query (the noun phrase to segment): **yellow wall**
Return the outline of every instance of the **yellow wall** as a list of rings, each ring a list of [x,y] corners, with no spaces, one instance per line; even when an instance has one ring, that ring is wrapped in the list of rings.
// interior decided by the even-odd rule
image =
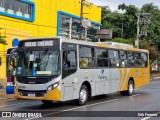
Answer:
[[[35,3],[35,21],[33,22],[24,21],[22,20],[9,17],[0,15],[0,28],[4,28],[1,30],[0,31],[3,36],[6,36],[6,38],[8,45],[4,47],[4,46],[0,44],[0,57],[2,57],[2,61],[3,63],[0,67],[0,79],[5,78],[5,70],[6,72],[5,66],[6,62],[5,64],[4,50],[5,52],[7,48],[12,47],[12,41],[14,38],[18,38],[19,40],[27,38],[36,37],[43,37],[56,36],[57,34],[57,15],[58,11],[61,11],[66,12],[70,14],[72,14],[76,16],[80,16],[80,0],[29,0]],[[88,4],[88,7],[84,8],[84,13],[88,13],[90,14],[85,14],[84,17],[95,22],[99,22],[100,24],[101,16],[101,8],[89,3],[85,3]]]

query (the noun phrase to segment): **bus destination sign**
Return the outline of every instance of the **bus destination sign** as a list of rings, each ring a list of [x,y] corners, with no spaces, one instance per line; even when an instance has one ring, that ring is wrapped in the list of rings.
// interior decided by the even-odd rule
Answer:
[[[24,45],[26,47],[40,47],[49,46],[53,46],[54,44],[53,40],[50,40],[46,41],[33,41],[25,42]]]

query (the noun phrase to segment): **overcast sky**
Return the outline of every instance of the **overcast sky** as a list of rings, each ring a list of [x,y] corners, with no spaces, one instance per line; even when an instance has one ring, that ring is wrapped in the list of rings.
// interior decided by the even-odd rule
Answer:
[[[109,6],[109,8],[113,11],[117,10],[118,9],[118,5],[121,4],[125,3],[127,5],[131,5],[129,4],[135,5],[140,8],[146,3],[155,3],[153,4],[159,6],[160,9],[160,0],[86,0],[88,1],[95,4],[95,5],[102,6]]]

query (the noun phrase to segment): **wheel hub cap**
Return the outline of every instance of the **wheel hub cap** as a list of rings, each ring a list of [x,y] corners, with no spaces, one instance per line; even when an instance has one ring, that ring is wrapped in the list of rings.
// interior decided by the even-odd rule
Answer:
[[[82,89],[80,92],[80,100],[83,102],[85,102],[87,97],[87,93],[85,89]]]

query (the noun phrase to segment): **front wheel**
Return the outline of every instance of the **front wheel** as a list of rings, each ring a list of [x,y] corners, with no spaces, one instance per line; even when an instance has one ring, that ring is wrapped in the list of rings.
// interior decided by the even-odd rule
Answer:
[[[124,95],[131,96],[133,94],[134,90],[134,83],[131,79],[128,83],[128,90],[119,92],[122,94],[120,95]]]
[[[84,105],[88,100],[88,87],[87,89],[86,85],[82,85],[80,89],[79,96],[79,97],[76,101],[77,104],[80,105]]]

